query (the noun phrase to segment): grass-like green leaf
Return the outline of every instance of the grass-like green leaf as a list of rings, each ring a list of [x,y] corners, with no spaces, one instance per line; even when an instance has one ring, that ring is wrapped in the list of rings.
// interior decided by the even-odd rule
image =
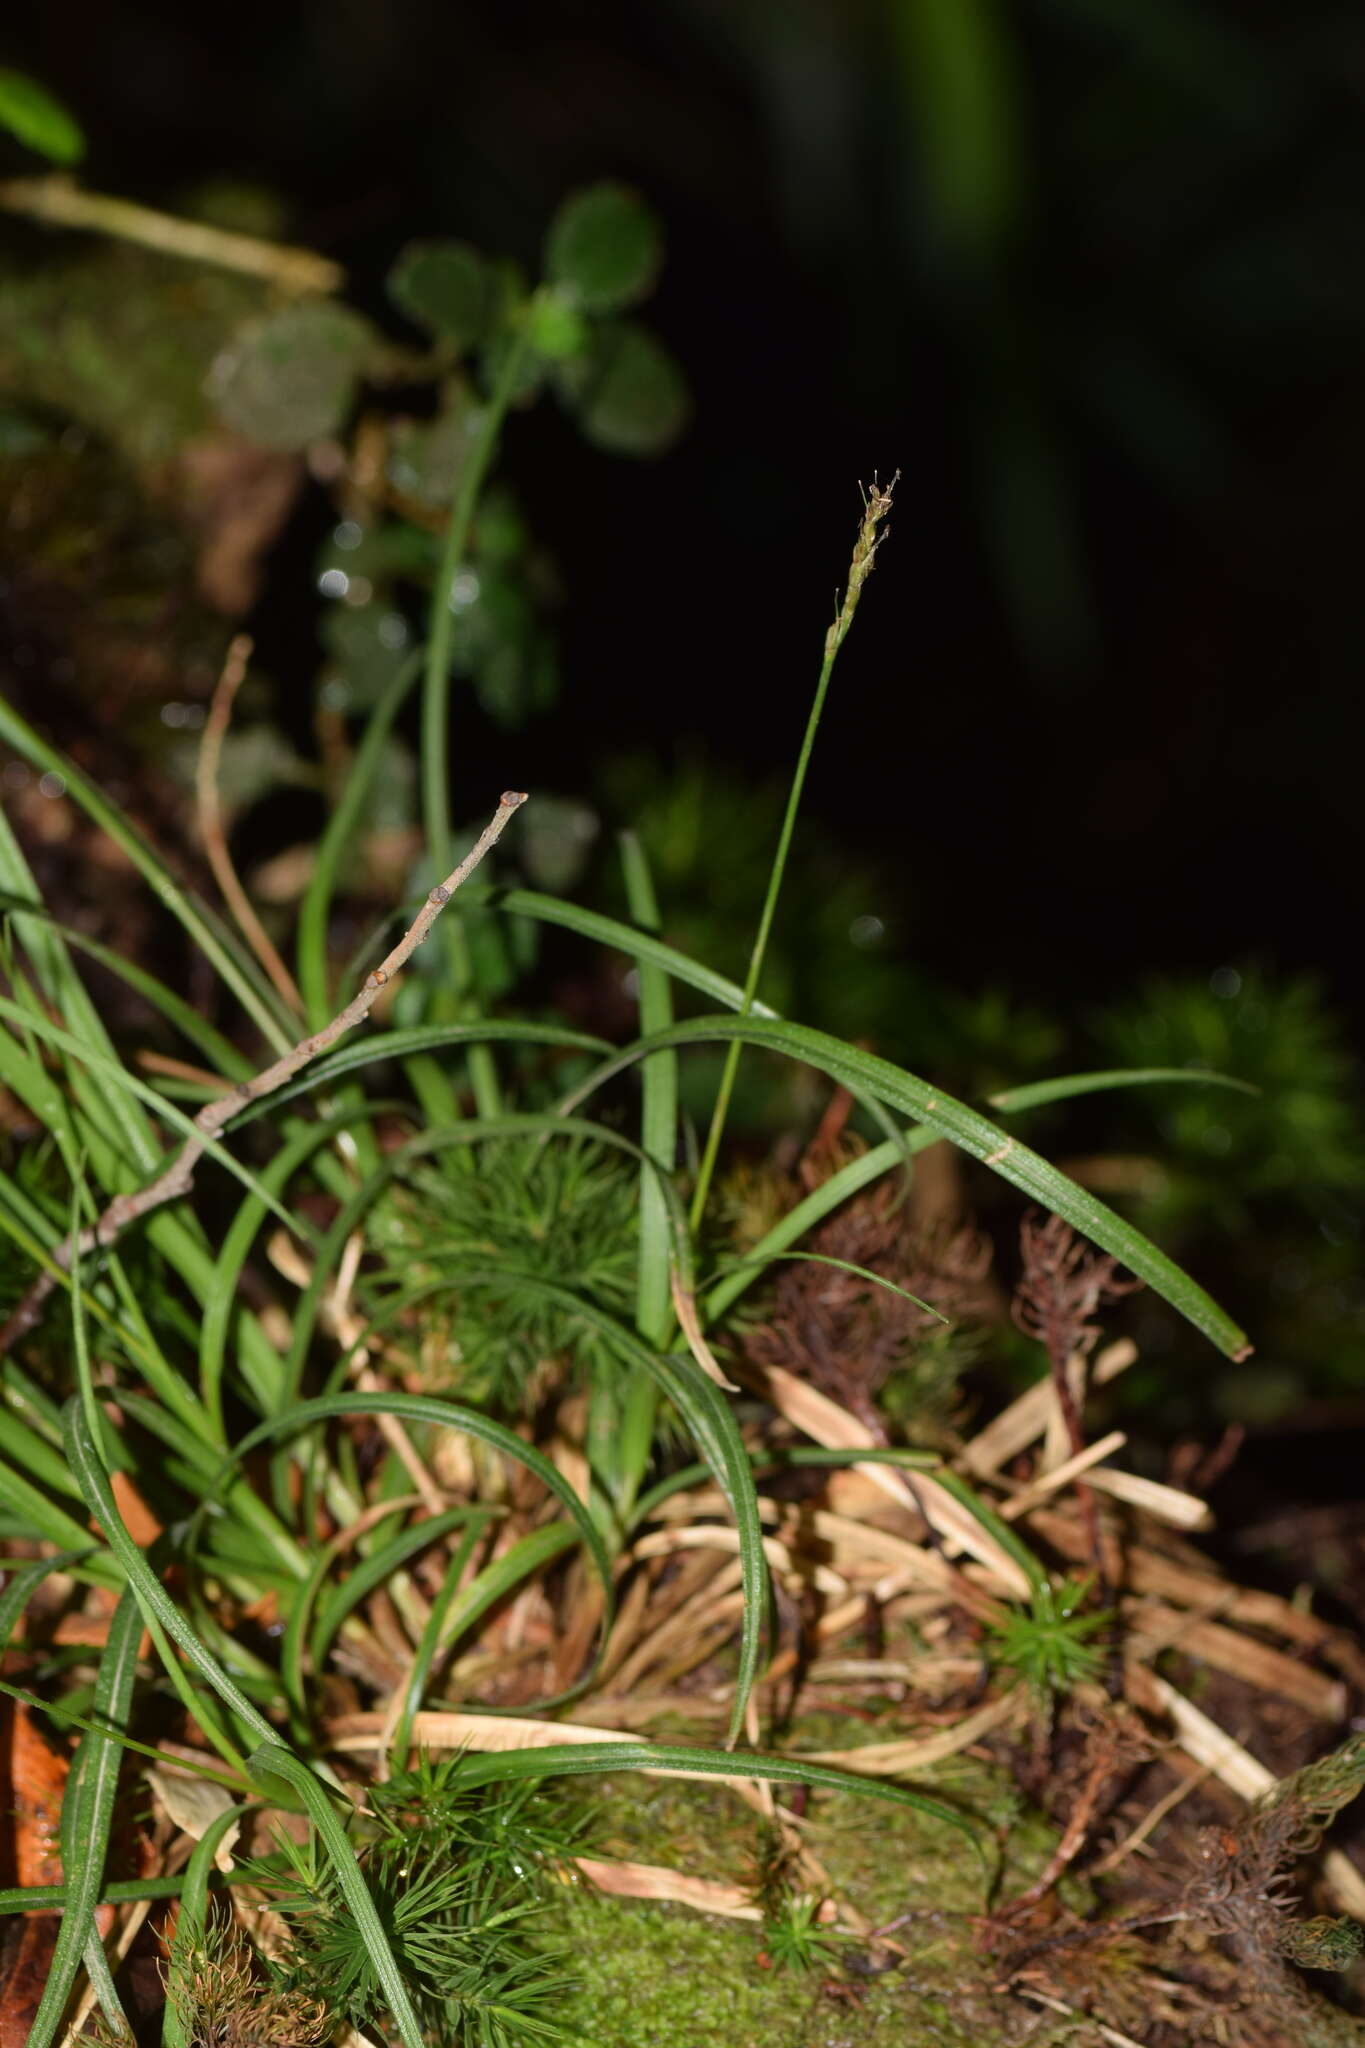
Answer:
[[[672,1242],[675,1232],[661,1184],[673,1175],[678,1141],[678,1055],[666,1051],[642,1065],[641,1144],[649,1164],[641,1163],[637,1252],[636,1327],[645,1341],[659,1347],[667,1341],[672,1322]],[[609,1476],[617,1513],[627,1519],[652,1455],[658,1406],[657,1389],[650,1375],[635,1369],[622,1401],[613,1472]],[[628,905],[633,921],[644,929],[658,931],[659,909],[647,856],[635,833],[622,833],[620,844]],[[671,982],[663,967],[645,957],[636,958],[641,1035],[651,1035],[674,1022]]]
[[[988,1098],[990,1105],[1003,1113],[1010,1113],[1069,1099],[1085,1094],[1128,1087],[1172,1084],[1192,1084],[1222,1087],[1257,1096],[1262,1091],[1252,1084],[1208,1069],[1186,1068],[1136,1068],[1096,1071],[1050,1078],[998,1091]]]
[[[735,1702],[732,1712],[732,1738],[738,1734],[756,1673],[769,1596],[769,1581],[756,1496],[748,1456],[732,1412],[720,1392],[688,1356],[662,1357],[592,1300],[542,1277],[506,1268],[457,1265],[444,1269],[440,1278],[403,1296],[403,1306],[409,1308],[436,1290],[513,1289],[552,1303],[592,1329],[614,1350],[628,1369],[646,1372],[678,1410],[728,1500],[736,1521],[745,1597]],[[444,1420],[493,1441],[498,1426],[481,1417],[466,1421],[472,1412],[417,1396],[363,1396],[350,1394],[327,1397],[330,1413],[358,1410],[363,1403],[391,1401],[394,1413],[420,1420]],[[237,1454],[289,1420],[317,1414],[320,1403],[308,1402],[251,1434]],[[511,1439],[510,1452],[539,1473],[544,1463],[519,1439]],[[554,1489],[562,1500],[568,1489],[554,1472]],[[586,1514],[574,1497],[575,1519]]]
[[[670,1223],[656,1175],[641,1167],[637,1308],[637,1327],[645,1340],[657,1344],[665,1341],[670,1321]],[[664,1176],[673,1172],[677,1140],[677,1054],[665,1051],[642,1065],[641,1147]],[[644,929],[657,930],[660,915],[645,851],[634,833],[621,834],[621,854],[631,918]],[[642,956],[637,962],[641,1037],[667,1029],[674,1021],[669,977],[659,964]]]
[[[169,1123],[184,1136],[200,1136],[191,1118],[150,1085],[129,1072],[119,1061],[83,1044],[76,1036],[47,1020],[27,1017],[19,1005],[0,995],[0,1017],[32,1030],[100,1077],[114,1090],[120,1090],[151,1107],[157,1116]],[[222,1165],[250,1190],[257,1192],[286,1227],[297,1228],[295,1220],[264,1188],[255,1173],[240,1163],[226,1146],[216,1140],[204,1140],[204,1155]]]
[[[60,1910],[64,1908],[68,1894],[65,1884],[27,1887],[11,1887],[0,1890],[0,1916],[39,1910]],[[101,1900],[117,1903],[176,1898],[182,1889],[183,1877],[176,1877],[114,1881],[102,1887]]]
[[[460,1045],[485,1043],[540,1044],[598,1054],[611,1051],[605,1040],[560,1026],[504,1019],[474,1020],[395,1029],[357,1039],[316,1061],[302,1074],[268,1096],[244,1108],[241,1116],[233,1119],[234,1131],[258,1117],[272,1114],[292,1100],[309,1094],[365,1067]]]
[[[196,1046],[226,1083],[249,1078],[255,1069],[241,1052],[178,993],[136,963],[53,916],[46,907],[29,902],[7,890],[0,890],[0,912],[19,912],[28,920],[48,923],[66,945],[78,949],[141,997],[190,1043]]]
[[[560,1522],[531,1531],[490,1562],[446,1608],[436,1636],[435,1649],[438,1654],[448,1650],[494,1606],[520,1584],[560,1556],[574,1541],[572,1529]],[[593,1682],[592,1669],[573,1687],[540,1705],[538,1712],[549,1712],[581,1694]],[[517,1714],[526,1710],[520,1707],[506,1710]],[[488,1709],[491,1717],[502,1710]]]
[[[80,1522],[50,1500],[45,1493],[7,1463],[0,1461],[0,1505],[9,1509],[38,1540],[54,1543],[62,1550],[76,1550],[88,1542],[89,1532]]]
[[[676,980],[728,1008],[738,1010],[744,1000],[742,987],[685,955],[648,932],[565,900],[538,892],[496,887],[468,887],[460,893],[468,907],[489,903],[507,913],[554,925],[659,967]],[[775,1017],[778,1013],[755,999],[749,1011],[750,1016]]]
[[[724,1261],[721,1271],[732,1271],[737,1267],[762,1266],[781,1261],[822,1264],[850,1274],[897,1296],[913,1305],[946,1325],[952,1320],[931,1304],[882,1274],[858,1264],[829,1255],[806,1251],[769,1250],[735,1261]]]
[[[220,1493],[233,1468],[262,1443],[318,1423],[363,1414],[389,1414],[406,1423],[460,1431],[473,1436],[525,1466],[560,1503],[575,1526],[601,1582],[605,1605],[604,1635],[612,1613],[612,1576],[609,1558],[593,1520],[567,1481],[546,1457],[507,1428],[476,1411],[438,1398],[394,1392],[351,1391],[300,1402],[286,1413],[266,1420],[242,1439],[207,1490],[195,1518],[196,1527]]]
[[[1096,1198],[980,1114],[901,1067],[809,1027],[751,1016],[740,1018],[717,1017],[691,1020],[623,1050],[565,1099],[568,1110],[624,1068],[664,1047],[741,1039],[806,1063],[856,1092],[873,1096],[886,1106],[923,1123],[1069,1223],[1151,1285],[1226,1355],[1239,1360],[1251,1349],[1246,1335],[1197,1283],[1146,1237]]]
[[[439,1648],[445,1637],[447,1621],[459,1591],[462,1579],[482,1530],[476,1526],[470,1528],[454,1551],[418,1641],[410,1667],[403,1682],[401,1709],[394,1727],[389,1760],[389,1772],[406,1769],[412,1722],[420,1707]]]
[[[472,1787],[554,1776],[593,1775],[623,1771],[658,1771],[701,1778],[758,1779],[773,1783],[801,1784],[864,1796],[915,1809],[963,1833],[980,1849],[979,1831],[968,1817],[941,1801],[886,1780],[860,1776],[802,1758],[732,1750],[724,1752],[683,1746],[620,1741],[608,1741],[467,1756],[462,1767],[462,1782]]]
[[[194,2048],[186,2007],[190,1976],[194,1959],[205,1945],[209,1879],[218,1847],[231,1827],[243,1818],[243,1809],[230,1805],[212,1820],[194,1846],[184,1872],[166,1976],[166,1997],[161,2034],[162,2048]]]
[[[258,1175],[263,1193],[245,1195],[224,1235],[214,1270],[204,1295],[199,1341],[199,1393],[216,1444],[221,1449],[226,1443],[222,1403],[222,1381],[230,1333],[240,1314],[238,1283],[241,1272],[269,1208],[263,1194],[278,1196],[304,1161],[357,1120],[372,1113],[361,1102],[297,1130]],[[284,1397],[284,1376],[277,1356],[272,1353],[259,1365],[249,1352],[239,1358],[243,1387],[261,1414],[276,1412]]]
[[[247,1764],[254,1779],[281,1778],[303,1801],[334,1869],[345,1904],[359,1930],[405,2048],[424,2048],[423,2036],[393,1953],[331,1796],[303,1762],[273,1739],[254,1751]]]
[[[72,798],[128,857],[164,907],[170,910],[277,1052],[285,1051],[294,1040],[286,1022],[282,1022],[279,1000],[262,980],[253,959],[225,937],[178,883],[126,817],[73,762],[43,739],[4,698],[0,698],[0,740],[41,772],[58,773]],[[0,886],[37,904],[41,901],[20,855],[18,863],[0,858]],[[107,1045],[102,1025],[98,1037]]]
[[[87,1507],[100,1526],[124,1574],[134,1590],[145,1619],[156,1624],[182,1650],[189,1663],[260,1742],[277,1742],[274,1730],[204,1646],[166,1590],[143,1551],[130,1534],[119,1513],[79,1396],[72,1396],[63,1411],[64,1438],[70,1463]]]
[[[142,1618],[131,1587],[125,1588],[111,1620],[96,1682],[93,1710],[96,1725],[84,1734],[72,1765],[64,1798],[63,1853],[67,1897],[46,1983],[28,2037],[28,2048],[48,2048],[55,2036],[94,1922],[94,1910],[100,1895],[121,1756],[119,1745],[105,1729],[122,1730],[130,1712]]]
[[[472,1520],[482,1528],[490,1518],[490,1511],[461,1505],[409,1525],[372,1553],[359,1558],[327,1597],[318,1599],[316,1616],[308,1638],[309,1656],[315,1673],[320,1672],[331,1644],[349,1613],[412,1558]],[[319,1590],[337,1553],[330,1545],[319,1562],[324,1568],[318,1583]],[[302,1597],[298,1604],[306,1626],[309,1602]],[[563,1540],[566,1545],[574,1540],[572,1530],[565,1530]]]
[[[95,1545],[89,1544],[81,1548],[67,1551],[17,1567],[0,1595],[0,1659],[4,1655],[19,1619],[25,1611],[31,1597],[46,1577],[53,1573],[68,1570],[72,1565],[83,1562],[94,1553]]]

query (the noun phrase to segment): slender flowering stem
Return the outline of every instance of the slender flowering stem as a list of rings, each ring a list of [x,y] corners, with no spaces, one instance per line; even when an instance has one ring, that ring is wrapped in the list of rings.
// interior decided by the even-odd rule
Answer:
[[[841,605],[826,633],[823,662],[787,802],[786,810],[747,973],[739,1015],[749,1015],[758,987],[808,767],[835,660],[852,623],[862,591],[886,532],[876,531],[890,509],[899,470],[883,490],[875,481],[870,492],[864,492],[864,513],[853,552],[847,586]],[[689,1220],[694,1233],[701,1223],[742,1049],[739,1040],[733,1040],[728,1050],[700,1167]]]
[[[382,962],[370,972],[353,998],[326,1026],[304,1038],[253,1077],[205,1105],[194,1118],[195,1129],[167,1168],[154,1180],[136,1192],[116,1195],[93,1225],[63,1243],[54,1253],[54,1265],[34,1282],[0,1331],[0,1356],[34,1324],[61,1271],[69,1270],[74,1258],[113,1245],[134,1221],[190,1191],[196,1167],[206,1148],[242,1109],[274,1092],[366,1018],[382,988],[399,973],[417,947],[424,942],[445,905],[498,840],[514,812],[527,800],[524,792],[504,792],[491,820],[467,856],[430,892],[415,919]]]

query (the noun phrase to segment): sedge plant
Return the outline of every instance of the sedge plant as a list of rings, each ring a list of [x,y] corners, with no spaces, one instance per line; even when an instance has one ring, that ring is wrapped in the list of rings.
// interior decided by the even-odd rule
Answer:
[[[0,1598],[0,1644],[39,1618],[54,1577],[113,1611],[84,1669],[30,1694],[62,1737],[79,1729],[67,1801],[59,1943],[29,2042],[50,2048],[83,1975],[114,2031],[126,2024],[119,1984],[93,1934],[98,1904],[138,1896],[179,1898],[162,2040],[187,2048],[205,1983],[266,1982],[303,2031],[318,2007],[402,2041],[501,2044],[553,2037],[553,1976],[526,1938],[539,1884],[569,1850],[563,1809],[539,1799],[551,1779],[662,1769],[708,1778],[855,1790],[976,1838],[969,1815],[923,1791],[748,1744],[771,1595],[758,1486],[764,1463],[714,1362],[733,1306],[842,1203],[944,1137],[1137,1272],[1227,1356],[1246,1346],[1234,1321],[1151,1241],[987,1116],[898,1065],[767,1010],[756,991],[816,720],[872,560],[890,492],[867,498],[743,988],[664,942],[652,878],[638,842],[624,847],[629,921],[473,873],[454,861],[447,792],[449,603],[522,360],[573,311],[572,262],[560,246],[553,285],[512,304],[472,466],[447,526],[424,660],[408,660],[368,716],[321,843],[296,934],[300,1015],[241,936],[194,898],[110,799],[9,704],[0,704],[0,738],[110,836],[220,987],[223,1017],[207,1021],[143,965],[99,952],[191,1057],[148,1080],[115,1041],[81,968],[92,947],[45,904],[19,843],[0,817],[4,990],[0,995],[0,1081],[40,1139],[33,1160],[9,1143],[0,1171],[9,1312],[1,1361],[0,1530],[22,1557]],[[555,1715],[592,1686],[612,1627],[618,1564],[691,1459],[724,1502],[740,1564],[742,1597],[726,1743],[554,1740]],[[745,1047],[803,1063],[868,1103],[887,1134],[772,1224],[739,1264],[703,1262],[694,1237],[720,1144],[733,1063]],[[164,1739],[243,1814],[266,1808],[293,1816],[289,1842],[250,1867],[295,1937],[279,1973],[215,1927],[214,1822],[180,1875],[139,1881],[119,1867],[114,1792]],[[340,988],[329,950],[330,911],[390,730],[419,674],[429,869],[388,954]],[[518,1595],[568,1585],[593,1625],[555,1693],[531,1703],[542,1741],[437,1764],[422,1754],[425,1712],[500,1702],[461,1694],[460,1659]],[[639,1036],[623,1048],[545,1018],[479,1013],[460,964],[470,910],[505,925],[553,926],[628,956],[638,973]],[[1001,1654],[1026,1676],[1070,1683],[1091,1656],[1083,1620],[1040,1596]],[[678,1067],[692,1047],[719,1044],[729,1056],[689,1217],[679,1158]],[[580,1472],[536,1443],[533,1409],[548,1359],[585,1405]],[[429,931],[456,931],[452,983],[390,1007],[392,984]],[[1026,1588],[1042,1569],[962,1481],[937,1482]],[[344,1795],[331,1698],[343,1685],[364,1703],[364,1797]],[[769,1932],[797,1960],[817,1961],[823,1937],[798,1902]],[[813,1463],[906,1462],[898,1451],[805,1446]],[[638,1075],[634,1125],[623,1130],[612,1085]],[[1207,1085],[1211,1076],[1180,1071],[1102,1077]],[[1097,1085],[1084,1074],[1050,1083],[1051,1100]],[[0,1910],[26,1911],[37,1895],[12,1886]],[[679,1016],[678,996],[704,999],[707,1014]]]

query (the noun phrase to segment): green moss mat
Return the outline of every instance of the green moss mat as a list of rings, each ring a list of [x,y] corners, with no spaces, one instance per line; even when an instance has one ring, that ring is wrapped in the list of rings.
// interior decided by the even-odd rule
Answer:
[[[556,1903],[544,1920],[543,1939],[569,1957],[574,1985],[555,2015],[593,2048],[905,2048],[985,2048],[1014,2041],[1039,2023],[1037,2009],[992,1992],[990,1962],[974,1949],[972,1917],[982,1910],[989,1873],[963,1837],[922,1816],[838,1794],[812,1802],[808,1839],[842,1896],[875,1923],[910,1914],[895,1936],[908,1953],[900,1968],[876,1977],[855,1941],[843,1943],[834,1977],[857,1995],[830,1992],[824,1971],[782,1972],[759,1963],[764,1938],[758,1924],[709,1918],[682,1907],[607,1899],[585,1888]],[[665,1865],[693,1876],[752,1884],[760,1825],[747,1807],[715,1786],[617,1779],[606,1791],[594,1836],[594,1854]],[[1018,1813],[1016,1796],[1004,1777],[971,1765],[938,1777],[932,1789],[981,1815],[992,1861],[997,1853],[992,1822],[1008,1821],[1004,1888],[1013,1891],[1038,1869],[1054,1838],[1044,1825]]]

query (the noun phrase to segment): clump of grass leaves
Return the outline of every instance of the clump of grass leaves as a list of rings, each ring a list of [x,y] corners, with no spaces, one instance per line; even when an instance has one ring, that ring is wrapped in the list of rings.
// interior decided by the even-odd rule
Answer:
[[[350,777],[321,839],[297,934],[302,1016],[238,937],[198,904],[99,787],[0,701],[0,741],[64,788],[137,869],[266,1050],[266,1068],[161,980],[56,922],[0,815],[0,890],[6,915],[0,1082],[47,1139],[49,1172],[0,1171],[0,1231],[65,1312],[18,1311],[8,1335],[35,1343],[1,1361],[0,1526],[20,1558],[0,1599],[0,1650],[55,1576],[102,1597],[108,1633],[62,1692],[64,1663],[44,1668],[42,1710],[78,1736],[63,1810],[64,1884],[0,1892],[0,1911],[60,1904],[63,1916],[29,2048],[51,2048],[83,1969],[112,2036],[127,2023],[95,1926],[98,1902],[149,1892],[109,1869],[121,1763],[167,1731],[231,1800],[178,1877],[150,1880],[151,1895],[179,1897],[163,2042],[190,2048],[195,1957],[206,1951],[213,1850],[229,1820],[257,1804],[293,1812],[308,1838],[258,1874],[294,1934],[286,1993],[361,2013],[401,2041],[529,2039],[548,2028],[546,1972],[522,1943],[536,1877],[563,1849],[535,1802],[513,1792],[556,1776],[655,1769],[857,1791],[976,1835],[967,1816],[911,1789],[787,1755],[616,1739],[471,1755],[449,1776],[410,1763],[417,1715],[462,1639],[496,1606],[576,1549],[600,1646],[611,1627],[614,1568],[651,1505],[643,1488],[669,1414],[699,1453],[735,1524],[743,1597],[728,1737],[740,1744],[759,1667],[770,1595],[752,1453],[704,1350],[736,1300],[846,1199],[945,1137],[1141,1275],[1230,1357],[1245,1348],[1241,1330],[1155,1245],[991,1120],[889,1061],[770,1013],[757,993],[802,777],[831,669],[874,559],[891,493],[873,488],[866,504],[743,988],[660,941],[652,881],[638,845],[623,846],[629,922],[517,888],[464,890],[436,932],[441,974],[411,977],[403,1022],[335,1043],[346,1015],[330,993],[329,912],[384,746],[420,665],[404,663],[359,735]],[[738,1270],[707,1267],[696,1254],[736,1058],[748,1046],[800,1062],[854,1092],[886,1134],[771,1226]],[[634,961],[641,1036],[622,1049],[556,1023],[483,1016],[458,921],[466,904],[574,932]],[[446,788],[449,594],[517,377],[505,371],[488,399],[446,538],[421,703],[430,892],[398,944],[399,966],[453,892]],[[359,1821],[329,1762],[324,1686],[375,1644],[362,1603],[381,1589],[409,1630],[402,1684],[369,1688],[388,1731]],[[590,1347],[589,1486],[584,1497],[524,1433],[487,1412],[572,1332]],[[479,1501],[403,1506],[435,1443],[454,1434],[481,1441],[541,1489],[540,1519],[505,1551],[480,1545],[496,1512]],[[192,1057],[160,1085],[123,1060],[76,964],[79,951],[135,988]],[[687,1216],[678,1186],[678,1062],[692,1046],[727,1046],[725,1077]],[[392,1390],[393,1353],[444,1313],[471,1363],[458,1400]],[[548,1106],[508,1107],[508,1080],[528,1046],[575,1058],[578,1084]],[[1206,1082],[1207,1074],[1150,1072],[1064,1078],[995,1099],[1004,1116],[1103,1085]],[[189,1132],[197,1165],[229,1189],[210,1233],[177,1160]],[[638,1080],[636,1131],[583,1113],[621,1073]],[[157,1262],[159,1293],[141,1291],[127,1253],[138,1244]],[[135,1537],[124,1511],[132,1488],[162,1533]],[[436,1565],[436,1595],[419,1600],[411,1569],[425,1550]],[[716,1013],[676,1020],[676,990],[702,995]],[[567,1693],[539,1705],[543,1719],[594,1676],[591,1646]],[[231,1619],[264,1606],[280,1625],[248,1636]],[[366,1069],[383,1062],[386,1098],[368,1092]],[[286,1313],[269,1267],[299,1289]],[[540,293],[509,315],[533,330]],[[201,1125],[180,1105],[209,1096]]]

